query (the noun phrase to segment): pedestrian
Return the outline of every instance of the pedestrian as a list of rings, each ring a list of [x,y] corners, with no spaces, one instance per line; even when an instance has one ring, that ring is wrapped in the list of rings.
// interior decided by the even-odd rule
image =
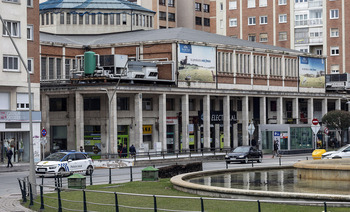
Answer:
[[[84,152],[84,150],[82,146],[80,146],[80,152]]]
[[[11,159],[13,155],[13,153],[10,147],[7,147],[7,151],[6,154],[8,159],[8,163],[7,167],[8,169],[10,164],[12,168],[13,166],[12,162],[11,164]]]
[[[251,145],[254,147],[256,147],[256,140],[254,139],[252,139]]]
[[[129,149],[129,150],[131,157],[135,157],[136,153],[136,150],[133,144],[132,144]]]
[[[276,156],[277,158],[278,154],[279,145],[277,137],[274,141],[273,146],[273,154],[272,158],[274,158]]]
[[[127,148],[125,144],[124,143],[122,150],[122,158],[126,158],[127,156]]]

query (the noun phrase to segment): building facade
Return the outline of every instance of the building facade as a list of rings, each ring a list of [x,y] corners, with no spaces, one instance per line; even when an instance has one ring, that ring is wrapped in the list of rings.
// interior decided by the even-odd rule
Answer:
[[[29,161],[30,132],[29,109],[29,102],[27,72],[21,60],[21,56],[30,73],[31,94],[33,117],[32,116],[33,126],[33,130],[34,152],[36,160],[40,159],[40,135],[41,125],[40,98],[40,71],[39,38],[39,14],[38,9],[39,5],[38,1],[5,0],[0,2],[0,14],[9,31],[7,31],[1,21],[2,35],[0,38],[0,65],[1,69],[0,74],[0,131],[1,161],[5,156],[5,148],[10,147],[14,153],[14,161]],[[20,53],[19,56],[10,38],[10,34]]]
[[[347,53],[348,45],[346,33],[350,30],[347,23],[347,7],[350,2],[343,0],[330,1],[328,0],[275,0],[271,1],[265,0],[212,0],[216,7],[212,17],[216,23],[216,27],[213,27],[211,32],[247,40],[294,49],[304,52],[327,56],[327,73],[347,73],[350,66],[348,62],[349,55]]]
[[[348,110],[347,100],[342,94],[326,93],[324,87],[325,58],[319,56],[292,50],[184,28],[169,29],[98,35],[100,42],[95,43],[96,35],[85,36],[75,35],[53,35],[41,32],[41,52],[42,74],[53,72],[52,76],[57,76],[57,70],[71,73],[67,79],[41,80],[41,102],[43,110],[43,126],[48,129],[49,151],[56,151],[60,149],[78,149],[82,145],[87,152],[95,156],[108,153],[116,154],[120,146],[134,144],[138,152],[157,151],[173,152],[178,151],[209,151],[232,148],[243,145],[251,145],[253,138],[263,152],[272,152],[273,140],[277,138],[281,143],[281,151],[311,151],[314,147],[314,136],[310,127],[314,118],[320,120],[325,113],[332,110]],[[111,78],[107,75],[94,78],[74,75],[82,70],[81,57],[86,51],[86,45],[101,58],[106,55],[125,55],[129,58],[126,72],[116,78]],[[157,78],[138,79],[128,74],[135,62],[148,65],[144,70],[152,66],[157,68]],[[101,68],[106,71],[108,66],[101,63],[95,73],[100,73]],[[328,136],[321,132],[318,136],[327,144]],[[248,130],[250,124],[255,125],[255,131],[250,135]],[[312,73],[302,73],[306,69],[316,71]],[[342,142],[349,142],[345,137]]]

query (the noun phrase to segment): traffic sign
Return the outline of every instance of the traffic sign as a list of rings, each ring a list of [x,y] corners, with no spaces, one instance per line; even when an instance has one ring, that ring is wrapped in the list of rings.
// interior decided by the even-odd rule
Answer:
[[[44,138],[47,134],[47,132],[45,128],[43,128],[41,132],[41,134]]]
[[[311,125],[312,130],[314,134],[317,134],[320,129],[321,126],[318,124],[316,125]]]
[[[328,135],[329,134],[329,130],[327,126],[326,128],[325,126],[324,133]]]
[[[255,130],[255,126],[253,124],[249,124],[248,128],[248,132],[251,136],[253,134]]]
[[[312,121],[313,126],[314,125],[318,125],[319,123],[318,119],[316,118],[315,117]]]

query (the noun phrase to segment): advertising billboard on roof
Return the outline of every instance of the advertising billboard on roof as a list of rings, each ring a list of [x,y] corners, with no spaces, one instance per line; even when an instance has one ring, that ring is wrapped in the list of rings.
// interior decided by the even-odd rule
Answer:
[[[216,66],[216,50],[214,47],[200,46],[193,45],[189,44],[178,44],[178,61],[179,73],[178,80],[187,80],[203,82],[215,82]]]
[[[320,58],[304,57],[299,57],[299,70],[300,82],[299,86],[301,87],[314,88],[324,88],[325,86],[325,63],[324,59]]]

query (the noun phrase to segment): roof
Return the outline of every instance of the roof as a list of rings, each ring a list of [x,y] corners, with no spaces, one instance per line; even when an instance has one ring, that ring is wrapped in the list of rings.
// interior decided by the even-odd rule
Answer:
[[[266,45],[261,43],[244,40],[201,31],[185,28],[171,28],[167,29],[162,29],[138,31],[126,32],[109,34],[89,35],[55,35],[41,32],[40,37],[41,42],[45,42],[61,44],[66,44],[87,46],[88,45],[92,46],[96,45],[121,44],[136,43],[169,41],[182,43],[195,42],[200,42],[209,46],[222,45],[229,45],[244,49],[245,48],[250,48],[266,50],[272,50],[286,52],[302,53],[299,51],[276,46]]]
[[[39,8],[41,12],[48,10],[53,10],[57,12],[57,10],[68,10],[72,11],[77,10],[90,10],[86,12],[101,10],[132,10],[149,12],[156,13],[153,11],[145,8],[141,6],[126,0],[47,0],[47,1],[40,4]]]

